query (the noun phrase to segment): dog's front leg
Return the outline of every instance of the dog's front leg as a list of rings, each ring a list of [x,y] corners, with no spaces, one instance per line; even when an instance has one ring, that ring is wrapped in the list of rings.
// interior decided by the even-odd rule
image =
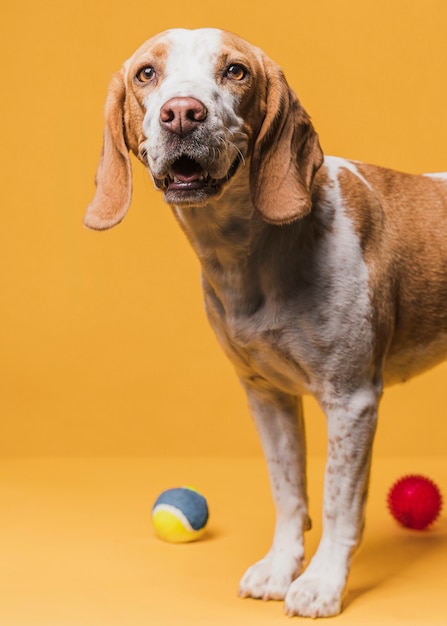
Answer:
[[[316,553],[305,572],[291,586],[286,596],[285,609],[287,614],[314,617],[325,617],[338,614],[341,610],[342,596],[346,583],[352,555],[360,541],[364,524],[364,512],[367,493],[372,447],[376,427],[377,407],[380,392],[372,386],[331,402],[322,403],[326,413],[328,428],[328,458],[326,467],[323,510],[323,533]]]
[[[247,393],[250,407],[266,458],[276,514],[276,524],[272,547],[265,557],[247,570],[241,581],[239,592],[241,596],[268,599],[283,599],[292,581],[301,573],[304,557],[303,531],[310,527],[307,506],[305,456],[305,439],[302,406],[301,399],[278,392],[259,391],[247,388]]]

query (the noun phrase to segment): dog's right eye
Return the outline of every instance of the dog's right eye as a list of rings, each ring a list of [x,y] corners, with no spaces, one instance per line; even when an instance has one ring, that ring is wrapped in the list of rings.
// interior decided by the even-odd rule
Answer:
[[[155,71],[153,67],[151,66],[145,66],[138,71],[136,75],[136,80],[141,83],[147,83],[155,79]]]

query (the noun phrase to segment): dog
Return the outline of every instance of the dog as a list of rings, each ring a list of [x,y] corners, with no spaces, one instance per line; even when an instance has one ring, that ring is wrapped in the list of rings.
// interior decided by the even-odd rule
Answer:
[[[447,174],[411,175],[341,158],[324,156],[310,118],[277,65],[258,48],[231,33],[215,29],[175,29],[159,34],[145,42],[112,78],[106,102],[104,144],[98,168],[96,192],[83,221],[88,227],[103,231],[121,222],[131,202],[131,169],[129,150],[139,158],[170,206],[201,262],[204,298],[208,319],[243,385],[266,458],[276,512],[276,524],[271,548],[264,558],[247,570],[240,583],[240,596],[268,599],[284,599],[286,615],[318,617],[339,614],[352,556],[361,539],[378,405],[384,385],[403,381],[439,363],[447,354]],[[306,484],[304,424],[301,397],[312,393],[327,416],[328,454],[325,475],[322,537],[315,555],[304,570],[303,532],[310,528]]]

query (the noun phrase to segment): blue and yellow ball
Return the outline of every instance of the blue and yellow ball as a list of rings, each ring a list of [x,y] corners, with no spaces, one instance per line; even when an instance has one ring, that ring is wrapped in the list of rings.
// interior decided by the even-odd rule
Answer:
[[[180,543],[194,541],[198,539],[204,534],[209,515],[208,505],[205,497],[191,487],[182,487],[169,489],[161,493],[153,505],[152,514],[152,520],[157,536],[164,541],[175,543]]]

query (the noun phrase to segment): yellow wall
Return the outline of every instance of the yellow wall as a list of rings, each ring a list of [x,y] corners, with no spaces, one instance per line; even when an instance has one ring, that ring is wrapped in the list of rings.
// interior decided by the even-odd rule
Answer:
[[[195,5],[178,0],[160,4],[138,0],[6,1],[2,7],[0,47],[2,71],[0,172],[2,176],[1,271],[0,450],[5,454],[251,454],[260,451],[242,393],[205,320],[200,296],[198,264],[163,201],[153,188],[142,167],[135,168],[134,199],[131,212],[119,228],[101,234],[85,231],[80,222],[94,191],[93,180],[101,144],[103,103],[110,76],[144,39],[168,27],[218,26],[235,31],[265,49],[281,65],[314,120],[326,152],[364,160],[414,172],[447,169],[447,3],[443,0],[279,0],[271,4],[250,0]],[[446,450],[446,366],[388,393],[383,403],[376,451],[385,454],[443,454]],[[312,401],[307,402],[310,452],[325,452],[324,420]]]

